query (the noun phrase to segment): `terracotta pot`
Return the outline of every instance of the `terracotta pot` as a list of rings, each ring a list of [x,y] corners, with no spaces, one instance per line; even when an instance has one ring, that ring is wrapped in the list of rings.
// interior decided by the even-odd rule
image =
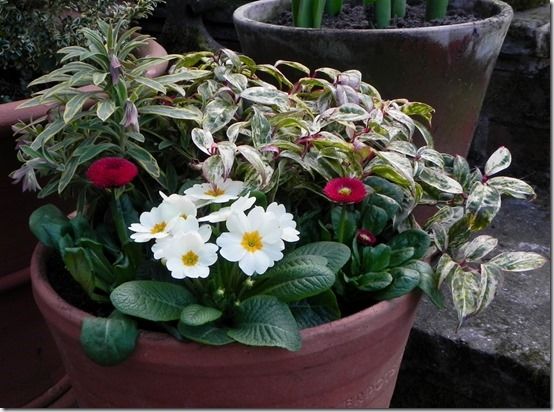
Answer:
[[[313,69],[320,67],[332,67],[342,70],[357,69],[362,72],[363,80],[375,86],[385,99],[404,98],[429,104],[436,109],[432,130],[437,148],[442,151],[466,156],[469,150],[488,83],[513,14],[510,6],[498,0],[457,0],[460,6],[478,11],[480,15],[491,16],[475,22],[443,26],[402,29],[371,29],[363,30],[295,28],[263,23],[273,16],[290,7],[290,0],[261,0],[241,6],[234,12],[234,21],[243,52],[259,63],[272,63],[280,59],[299,61]]]
[[[0,329],[2,336],[0,343],[0,364],[7,370],[0,375],[0,405],[11,407],[65,407],[73,405],[75,397],[69,392],[70,386],[55,344],[32,298],[28,265],[36,240],[28,228],[28,219],[33,210],[46,203],[54,203],[66,211],[72,210],[75,206],[67,207],[58,200],[38,200],[35,193],[21,193],[21,185],[13,185],[7,174],[20,167],[15,155],[14,144],[10,126],[20,120],[26,121],[45,115],[50,107],[44,105],[28,109],[16,110],[23,100],[0,105],[0,151],[2,158],[0,169],[0,193],[2,216],[1,226],[3,231],[0,243]],[[141,56],[162,56],[167,54],[161,45],[153,41],[138,51]],[[167,62],[156,66],[148,72],[146,76],[155,77],[166,72]]]
[[[136,350],[130,358],[117,366],[101,367],[87,358],[79,343],[80,325],[88,314],[71,306],[55,293],[47,280],[45,262],[50,250],[39,244],[33,255],[31,266],[33,290],[35,299],[51,330],[60,351],[80,407],[131,407],[214,408],[218,407],[241,408],[322,408],[332,407],[347,408],[387,407],[391,399],[406,341],[413,322],[420,295],[415,293],[381,303],[346,318],[302,331],[302,350],[295,352],[272,348],[255,348],[234,344],[218,347],[180,342],[169,336],[153,332],[141,331]]]

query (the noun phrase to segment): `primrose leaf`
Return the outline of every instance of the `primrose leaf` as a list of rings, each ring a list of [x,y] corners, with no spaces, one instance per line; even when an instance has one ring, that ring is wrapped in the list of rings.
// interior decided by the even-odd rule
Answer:
[[[391,268],[389,272],[392,275],[393,279],[392,283],[384,289],[373,294],[372,297],[378,300],[389,300],[407,294],[419,285],[420,281],[420,273],[416,270],[404,267]]]
[[[411,229],[402,232],[396,235],[389,243],[392,250],[409,247],[414,247],[414,253],[412,257],[414,259],[418,259],[424,256],[430,246],[430,238],[428,234],[422,230],[416,229]]]
[[[87,356],[95,362],[104,366],[110,366],[120,363],[129,357],[133,353],[139,333],[134,320],[124,316],[105,318],[95,317],[88,317],[83,320],[80,337],[80,341]]]
[[[170,321],[179,319],[183,308],[195,302],[194,298],[187,289],[182,286],[166,282],[147,280],[137,280],[124,283],[113,290],[110,295],[110,299],[115,308],[125,314],[153,321]]]
[[[38,240],[48,247],[57,248],[59,240],[63,235],[65,229],[69,227],[69,220],[59,208],[51,204],[47,204],[38,208],[30,215],[29,222],[30,231],[38,238]]]
[[[228,330],[227,334],[235,340],[246,345],[259,346],[271,346],[284,348],[293,351],[299,350],[301,346],[301,339],[297,324],[287,305],[279,301],[276,297],[271,296],[258,295],[249,298],[243,301],[238,308],[237,315],[235,319],[236,328]]]
[[[350,281],[355,284],[358,289],[369,292],[381,290],[388,286],[393,282],[393,278],[391,274],[387,272],[368,272],[364,274],[350,279]]]
[[[192,304],[185,307],[182,311],[180,316],[180,320],[183,324],[191,326],[199,326],[214,321],[218,319],[222,316],[222,312],[217,309],[196,304]]]
[[[203,344],[207,344],[216,346],[225,345],[234,341],[227,334],[227,329],[217,327],[212,324],[205,324],[198,326],[193,326],[187,325],[182,322],[179,322],[177,327],[182,336],[196,342]]]
[[[323,324],[336,320],[340,318],[340,311],[335,294],[330,289],[320,294],[297,302],[290,303],[289,307],[300,329],[317,326]]]
[[[331,287],[335,281],[335,276],[332,270],[327,267],[327,260],[320,256],[303,255],[290,258],[281,262],[274,267],[270,269],[267,273],[256,278],[254,287],[250,290],[249,295],[267,295],[274,296],[285,302],[292,302],[316,295],[323,292]]]
[[[315,242],[302,246],[287,254],[284,260],[300,256],[310,255],[323,257],[327,259],[326,265],[335,274],[347,263],[350,258],[350,249],[344,244],[336,242],[324,241],[320,242]]]

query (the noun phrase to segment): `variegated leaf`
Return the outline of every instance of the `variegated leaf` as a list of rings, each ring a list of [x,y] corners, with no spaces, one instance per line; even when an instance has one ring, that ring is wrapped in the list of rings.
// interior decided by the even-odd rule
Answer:
[[[465,271],[459,266],[452,275],[451,286],[452,295],[454,306],[457,312],[458,318],[458,328],[461,327],[463,320],[468,316],[474,313],[477,309],[480,288],[474,273]]]
[[[199,124],[201,123],[203,115],[201,111],[196,107],[191,105],[186,107],[172,107],[160,105],[152,105],[148,106],[138,107],[138,112],[141,114],[150,114],[168,117],[177,119],[188,120],[192,120]]]
[[[360,121],[365,120],[369,118],[369,113],[359,105],[352,103],[346,103],[335,109],[334,110],[331,116],[332,120],[349,122]]]
[[[478,184],[469,195],[466,202],[466,210],[469,214],[469,226],[472,231],[476,231],[481,230],[487,227],[495,217],[501,206],[501,195],[496,189],[487,185]]]
[[[507,168],[511,163],[511,154],[506,147],[502,146],[493,153],[487,161],[485,167],[485,176],[491,176]]]
[[[235,158],[236,146],[234,143],[224,141],[217,144],[217,148],[222,160],[224,168],[224,176],[227,177],[230,175],[234,162]]]
[[[444,162],[442,157],[440,153],[433,149],[427,147],[423,147],[418,150],[416,155],[423,160],[429,162],[442,169],[444,168]]]
[[[233,118],[239,106],[231,104],[225,100],[220,98],[216,98],[207,104],[202,122],[202,128],[212,133],[214,133],[226,126]]]
[[[251,127],[252,139],[253,143],[256,148],[269,142],[271,133],[271,127],[269,122],[265,116],[258,109],[254,108],[254,114],[251,120]]]
[[[241,145],[236,148],[242,155],[254,168],[258,172],[261,177],[263,186],[267,183],[267,177],[266,171],[265,164],[261,157],[260,153],[252,147],[247,145]]]
[[[239,73],[229,73],[225,75],[224,76],[225,80],[227,80],[239,93],[241,92],[248,87],[248,79],[243,75]]]
[[[106,121],[114,112],[116,108],[115,103],[110,99],[106,99],[99,102],[98,103],[96,109],[97,116],[103,121]]]
[[[239,122],[231,124],[228,128],[227,127],[226,134],[228,139],[231,143],[235,143],[242,128],[243,129],[248,123],[246,122]]]
[[[66,104],[63,116],[64,121],[67,125],[82,109],[86,101],[90,98],[90,94],[86,93],[82,93],[72,97]]]
[[[292,61],[280,60],[279,60],[275,62],[274,66],[277,67],[282,65],[293,68],[302,72],[309,76],[310,74],[310,69],[304,65],[300,63]]]
[[[435,224],[432,227],[433,240],[437,248],[442,252],[446,252],[448,248],[448,233],[446,229],[443,225]]]
[[[524,199],[533,198],[537,196],[533,188],[528,184],[516,178],[500,176],[501,177],[494,177],[488,180],[486,184],[496,189],[501,193],[515,198]]]
[[[288,102],[288,95],[284,92],[274,89],[266,87],[261,87],[257,86],[246,89],[240,94],[241,98],[257,103],[265,105],[278,105],[285,106]]]
[[[437,283],[437,287],[440,288],[443,282],[447,281],[449,278],[459,266],[449,255],[445,253],[446,254],[442,254],[437,264],[435,271],[437,273],[438,277]]]
[[[463,207],[457,206],[456,207],[444,206],[439,209],[426,223],[426,227],[431,227],[432,224],[439,223],[447,228],[451,226],[457,221],[461,219],[464,213]]]
[[[520,272],[532,270],[542,267],[546,263],[546,259],[542,256],[533,252],[505,252],[496,256],[489,261],[490,264],[496,265],[504,271],[516,272]]]
[[[482,235],[477,237],[467,244],[462,248],[462,252],[465,260],[472,262],[478,261],[495,249],[498,243],[497,239],[487,235]]]
[[[496,266],[492,264],[481,264],[481,272],[479,287],[479,292],[475,314],[479,313],[489,306],[492,301],[493,300],[502,275],[501,270]]]
[[[459,194],[463,193],[463,189],[461,185],[455,180],[446,175],[444,172],[439,169],[430,167],[427,167],[422,169],[418,176],[418,180],[420,180],[428,185],[438,189],[443,192],[455,194]]]
[[[215,143],[211,133],[207,130],[205,130],[198,128],[194,128],[191,133],[191,137],[194,144],[203,152],[208,155],[212,155],[212,147]]]
[[[417,149],[415,145],[413,143],[405,141],[396,140],[391,142],[390,143],[387,147],[387,150],[397,152],[411,157],[415,157],[417,154]]]
[[[415,124],[413,119],[404,113],[398,110],[391,109],[387,111],[387,115],[388,115],[407,128],[408,133],[408,137],[410,137],[414,134],[415,128]]]
[[[376,151],[377,156],[394,169],[398,173],[412,186],[414,185],[413,172],[413,168],[411,162],[407,158],[402,155],[395,152],[385,151]]]
[[[204,177],[207,181],[212,183],[215,182],[223,177],[225,172],[225,168],[222,159],[220,155],[213,155],[204,161],[202,165],[202,173]]]

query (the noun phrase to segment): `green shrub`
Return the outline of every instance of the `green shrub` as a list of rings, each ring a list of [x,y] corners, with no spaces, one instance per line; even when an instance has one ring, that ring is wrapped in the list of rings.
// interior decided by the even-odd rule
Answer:
[[[124,29],[131,21],[148,16],[162,0],[138,0],[134,1],[100,0],[0,0],[0,102],[10,101],[28,95],[27,84],[33,79],[54,69],[59,62],[56,51],[65,46],[85,43],[80,28],[87,27],[95,29],[99,20],[110,22],[124,20]]]

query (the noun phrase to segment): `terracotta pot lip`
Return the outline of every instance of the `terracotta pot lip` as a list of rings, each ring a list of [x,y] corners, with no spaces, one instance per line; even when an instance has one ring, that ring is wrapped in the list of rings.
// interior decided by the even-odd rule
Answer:
[[[378,29],[332,29],[326,28],[320,29],[285,26],[267,23],[252,19],[248,15],[251,9],[257,6],[278,4],[283,3],[290,3],[290,0],[258,0],[246,4],[236,9],[233,15],[233,20],[235,25],[239,24],[251,26],[268,31],[279,32],[293,31],[297,33],[310,34],[315,36],[336,35],[341,32],[350,35],[360,34],[367,35],[372,33],[375,35],[395,35],[409,33],[417,33],[419,34],[428,32],[432,33],[449,32],[474,28],[476,26],[486,26],[497,21],[511,20],[513,16],[513,8],[508,4],[499,0],[477,0],[478,3],[490,4],[497,8],[497,13],[489,17],[472,22],[460,23],[450,25],[410,28]]]
[[[24,99],[0,104],[0,130],[7,129],[19,121],[28,121],[45,115],[48,111],[51,105],[41,105],[29,108],[18,109],[18,106],[31,99]],[[153,39],[148,39],[147,43],[139,48],[139,53],[141,57],[162,57],[167,56],[167,52],[163,46]],[[168,61],[162,61],[147,71],[145,75],[151,78],[157,77],[165,73],[168,65]],[[98,90],[97,86],[83,86],[78,90],[91,91]]]
[[[75,326],[80,328],[81,323],[84,318],[92,315],[77,308],[68,303],[56,293],[46,278],[46,257],[54,251],[39,242],[34,250],[31,261],[31,279],[34,295],[39,294],[41,299],[69,322]],[[409,294],[387,301],[383,301],[352,315],[321,325],[301,330],[303,348],[311,342],[317,342],[321,336],[332,330],[337,330],[349,329],[358,327],[363,329],[368,317],[382,317],[393,311],[400,305],[413,300],[419,301],[421,293],[415,291]],[[163,333],[151,331],[141,330],[139,342],[168,346],[181,347],[185,344],[189,347],[204,348],[212,347],[192,342],[181,342]],[[295,353],[274,348],[262,347],[255,348],[235,343],[217,347],[220,350],[232,350],[241,349],[245,351],[255,350],[260,353],[266,353],[278,350],[285,357]]]
[[[4,293],[21,286],[28,284],[30,282],[30,278],[29,267],[4,275],[0,275],[0,293]]]

